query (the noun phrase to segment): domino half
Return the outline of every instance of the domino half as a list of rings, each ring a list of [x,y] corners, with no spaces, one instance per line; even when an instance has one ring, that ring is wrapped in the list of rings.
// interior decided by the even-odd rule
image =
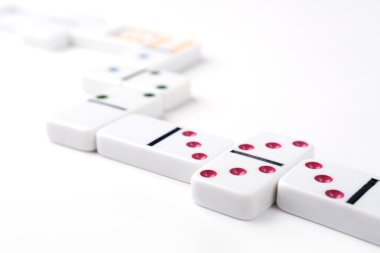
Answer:
[[[191,189],[194,202],[202,206],[218,212],[224,214],[243,220],[248,220],[256,218],[271,206],[275,201],[277,183],[281,176],[283,175],[300,161],[313,156],[313,146],[306,142],[298,139],[272,134],[259,134],[238,145],[228,152],[200,168],[193,176],[191,180]]]
[[[379,178],[369,174],[327,162],[323,162],[311,160],[307,160],[302,162],[290,172],[280,179],[278,186],[277,205],[285,211],[315,222],[357,237],[375,244],[380,245],[380,187]]]
[[[188,101],[191,97],[190,86],[190,80],[182,75],[167,71],[154,69],[148,69],[141,67],[126,65],[113,65],[98,68],[87,74],[83,79],[84,90],[91,94],[98,94],[104,92],[109,89],[119,87],[125,87],[142,91],[147,91],[157,93],[162,95],[165,110],[170,110]]]
[[[206,163],[212,160],[232,146],[232,142],[226,139],[181,127],[177,126],[165,121],[140,115],[130,115],[116,121],[104,127],[97,132],[97,147],[98,153],[106,157],[128,164],[162,175],[188,183],[189,183],[192,175],[196,170]]]
[[[107,124],[128,114],[135,113],[139,113],[157,117],[162,115],[163,111],[163,104],[161,95],[123,88],[116,88],[110,90],[103,94],[92,97],[87,101],[62,112],[49,119],[47,123],[47,130],[50,140],[56,143],[84,151],[92,151],[96,150],[96,131]]]

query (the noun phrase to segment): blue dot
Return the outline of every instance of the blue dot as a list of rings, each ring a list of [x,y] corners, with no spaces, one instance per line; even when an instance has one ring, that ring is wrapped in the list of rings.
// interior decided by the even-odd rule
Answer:
[[[110,67],[109,70],[111,72],[118,72],[119,70],[119,68],[117,67]]]
[[[149,54],[145,53],[140,53],[139,56],[140,59],[148,59],[149,58]]]

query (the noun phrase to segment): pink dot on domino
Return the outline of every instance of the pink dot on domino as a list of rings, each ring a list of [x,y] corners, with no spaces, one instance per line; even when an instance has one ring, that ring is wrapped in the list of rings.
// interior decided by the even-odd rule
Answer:
[[[269,174],[267,173],[272,173],[276,172],[276,169],[274,167],[270,166],[262,166],[258,169],[262,172],[265,173]]]
[[[304,165],[308,168],[311,169],[319,169],[323,168],[323,165],[317,162],[308,162]]]
[[[182,134],[187,137],[190,137],[198,135],[193,131],[184,131]]]
[[[304,142],[305,141],[301,141],[297,140],[299,141],[294,141],[293,144],[294,146],[299,147],[308,147],[309,146],[308,143]]]
[[[240,146],[239,144],[239,149],[244,150],[250,150],[254,149],[254,146],[250,144],[241,144]]]
[[[213,170],[204,170],[200,172],[200,175],[203,177],[209,178],[211,177],[215,177],[217,174],[218,173]]]
[[[194,148],[201,147],[201,143],[197,142],[188,142],[186,145],[189,147]]]
[[[207,155],[203,153],[196,153],[192,155],[192,158],[198,160],[202,160],[207,159]]]
[[[273,149],[277,149],[281,148],[281,144],[274,142],[268,142],[270,143],[266,143],[266,147]]]
[[[232,168],[230,171],[231,174],[238,176],[244,175],[248,172],[244,169],[242,168]]]
[[[327,175],[318,175],[314,177],[315,180],[321,183],[329,183],[333,181],[333,178]]]
[[[326,195],[331,198],[336,199],[340,199],[344,197],[344,193],[338,190],[332,189],[333,190],[329,190],[325,192]]]

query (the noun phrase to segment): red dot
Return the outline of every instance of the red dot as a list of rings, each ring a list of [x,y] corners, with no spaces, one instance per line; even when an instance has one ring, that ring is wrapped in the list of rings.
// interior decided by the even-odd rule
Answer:
[[[294,146],[299,147],[308,147],[308,143],[304,142],[305,141],[301,141],[297,140],[299,141],[294,141],[293,144]]]
[[[307,167],[311,169],[320,169],[324,166],[323,165],[317,162],[308,162],[304,165]]]
[[[197,142],[188,142],[186,145],[189,147],[194,148],[201,147],[201,143]]]
[[[215,177],[217,174],[218,173],[212,170],[204,170],[200,172],[200,175],[203,177],[209,178],[211,177]]]
[[[276,169],[274,167],[270,166],[262,166],[258,169],[262,172],[265,173],[272,173],[276,172]]]
[[[232,168],[230,171],[231,174],[238,176],[244,175],[248,172],[244,169],[242,168]]]
[[[192,155],[192,159],[193,158],[197,160],[203,160],[207,158],[207,155],[203,153],[196,153]]]
[[[329,183],[333,181],[333,178],[327,175],[318,175],[314,177],[315,180],[322,183]]]
[[[194,132],[192,131],[184,131],[182,134],[185,136],[190,137],[198,135]]]
[[[340,199],[344,197],[344,193],[338,190],[332,189],[334,190],[329,190],[324,193],[328,196],[328,197],[336,199]]]
[[[270,142],[266,144],[266,147],[273,149],[277,149],[281,148],[281,145],[278,143],[274,142]]]
[[[254,149],[254,146],[250,144],[243,144],[239,145],[239,148],[243,150],[250,150]]]

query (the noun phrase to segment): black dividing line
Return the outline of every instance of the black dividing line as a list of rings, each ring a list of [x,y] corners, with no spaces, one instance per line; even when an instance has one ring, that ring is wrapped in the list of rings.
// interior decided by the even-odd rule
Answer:
[[[125,111],[128,109],[126,108],[115,105],[111,104],[101,101],[93,99],[89,99],[88,101],[91,102],[104,105],[110,107],[121,110]]]
[[[233,153],[244,156],[258,160],[272,164],[278,166],[283,166],[284,164],[270,160],[260,157],[248,154],[234,150],[232,150],[231,153]]]
[[[126,81],[133,78],[146,72],[147,71],[146,69],[142,69],[142,70],[137,71],[129,75],[122,78],[122,81]]]
[[[165,134],[154,140],[148,144],[146,145],[150,146],[153,146],[158,143],[172,135],[182,129],[178,127]]]
[[[347,202],[347,203],[351,204],[355,204],[361,197],[375,185],[379,180],[377,179],[372,178],[355,193]]]

